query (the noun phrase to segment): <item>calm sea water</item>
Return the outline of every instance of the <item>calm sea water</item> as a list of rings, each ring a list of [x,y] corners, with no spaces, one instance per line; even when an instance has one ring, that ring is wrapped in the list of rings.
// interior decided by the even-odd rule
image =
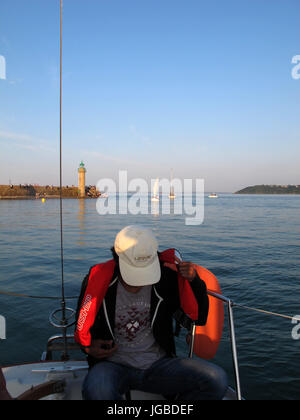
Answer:
[[[110,258],[110,248],[118,231],[128,224],[141,223],[152,228],[158,237],[161,250],[172,246],[180,249],[184,257],[213,271],[219,280],[224,294],[238,303],[291,315],[300,315],[300,226],[299,222],[300,196],[239,196],[223,194],[218,200],[205,199],[205,222],[199,226],[185,226],[184,216],[167,215],[129,216],[98,216],[94,200],[64,200],[64,233],[66,296],[78,295],[83,277],[87,274],[90,266]],[[60,296],[60,268],[59,201],[50,199],[45,203],[31,201],[0,201],[0,290],[37,295]],[[300,341],[292,339],[292,321],[280,319],[236,308],[234,309],[243,396],[249,399],[298,399],[300,395]],[[4,365],[19,362],[39,360],[49,337],[58,332],[48,322],[48,314],[60,304],[52,301],[9,297],[0,295],[0,315],[5,316],[7,323],[7,339],[0,342],[0,363]],[[232,386],[234,383],[228,329],[226,323],[224,334],[215,362],[227,370]],[[187,354],[182,335],[178,341],[179,354]],[[68,301],[69,305],[75,307],[77,301]]]

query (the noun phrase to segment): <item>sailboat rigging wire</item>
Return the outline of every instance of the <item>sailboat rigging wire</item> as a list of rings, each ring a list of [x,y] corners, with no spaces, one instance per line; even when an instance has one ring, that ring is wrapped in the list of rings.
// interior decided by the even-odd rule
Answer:
[[[294,317],[287,315],[281,314],[274,312],[272,312],[261,309],[250,307],[247,306],[234,303],[233,302],[233,306],[251,311],[257,312],[282,318],[287,319],[293,320],[294,318]]]
[[[0,291],[0,295],[9,296],[20,297],[34,299],[40,299],[57,300],[61,300],[61,295],[60,297],[46,296],[35,296],[17,293],[11,292]],[[72,296],[68,297],[65,297],[66,300],[74,300],[79,298],[79,296]]]
[[[68,326],[67,322],[66,313],[68,309],[66,308],[65,295],[64,268],[64,258],[63,235],[63,208],[62,185],[62,73],[63,51],[63,0],[60,0],[60,102],[59,125],[59,132],[60,154],[60,226],[61,258],[61,307],[62,317],[60,321],[60,325],[63,329],[64,347],[64,351],[62,356],[62,360],[69,360],[68,352],[67,333],[66,331]],[[57,326],[53,320],[52,321],[52,325]],[[54,312],[52,315],[54,316]]]
[[[62,196],[62,44],[62,27],[63,5],[63,0],[61,0],[60,26],[60,116],[59,114],[60,121],[59,125],[60,125],[59,129],[60,143],[60,232],[61,254],[61,283],[63,314],[64,315],[65,294],[64,279],[64,259],[63,236],[63,208],[62,201],[63,203]]]
[[[52,312],[49,319],[51,324],[52,325],[57,328],[61,328],[63,333],[64,347],[64,351],[61,357],[61,360],[69,360],[68,349],[67,332],[67,328],[75,323],[68,322],[75,313],[74,309],[66,308],[65,295],[64,266],[64,257],[63,234],[63,196],[62,189],[63,191],[62,172],[62,100],[62,72],[63,64],[62,66],[63,58],[63,0],[60,0],[60,90],[59,99],[60,103],[59,116],[59,151],[60,183],[60,238],[61,260],[61,309]],[[61,319],[57,318],[56,314],[61,312]],[[71,316],[67,318],[67,312],[71,313]]]
[[[296,317],[288,315],[287,315],[269,311],[257,308],[251,307],[233,302],[232,301],[232,306],[250,311],[258,312],[264,314],[282,318],[292,320]],[[25,298],[38,299],[59,300],[61,299],[61,297],[45,296],[35,296],[22,294],[11,292],[0,291],[0,295],[9,296],[21,297]],[[79,298],[79,296],[68,296],[70,297],[65,297],[66,300],[74,300]]]

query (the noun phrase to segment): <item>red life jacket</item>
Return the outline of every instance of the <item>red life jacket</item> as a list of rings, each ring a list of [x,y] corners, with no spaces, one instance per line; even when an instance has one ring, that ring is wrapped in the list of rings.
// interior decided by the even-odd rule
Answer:
[[[91,271],[79,314],[75,335],[75,341],[86,348],[91,345],[91,337],[90,330],[94,323],[97,315],[112,279],[116,265],[115,260],[109,260],[111,261],[94,266]],[[193,320],[198,320],[198,305],[188,281],[178,274],[178,282],[181,305],[181,307],[186,314]],[[160,253],[160,261],[163,263],[175,264],[175,249],[170,249]]]

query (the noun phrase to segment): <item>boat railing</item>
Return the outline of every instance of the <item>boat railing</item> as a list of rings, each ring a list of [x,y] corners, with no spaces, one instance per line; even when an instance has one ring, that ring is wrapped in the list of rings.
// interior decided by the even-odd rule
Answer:
[[[229,326],[230,337],[232,357],[233,363],[234,375],[236,388],[236,392],[237,400],[242,400],[241,386],[239,368],[237,348],[236,339],[234,319],[233,309],[234,303],[232,300],[222,295],[212,291],[208,290],[208,295],[222,301],[227,307]]]
[[[241,386],[239,368],[237,347],[236,340],[235,327],[234,320],[233,307],[236,307],[250,311],[281,318],[290,320],[294,320],[294,317],[287,315],[269,311],[236,303],[231,299],[213,291],[208,290],[208,295],[221,301],[222,301],[227,308],[228,316],[231,347],[232,356],[234,373],[236,389],[236,394],[237,400],[242,400]],[[192,348],[191,351],[192,354]]]
[[[65,340],[67,340],[67,345],[68,351],[76,351],[81,349],[79,344],[77,344],[74,340],[74,335],[72,334],[67,334],[66,336],[63,334],[59,334],[53,336],[49,338],[47,344],[47,348],[45,352],[43,352],[41,359],[43,361],[49,361],[53,360],[53,352],[63,352],[65,349]]]

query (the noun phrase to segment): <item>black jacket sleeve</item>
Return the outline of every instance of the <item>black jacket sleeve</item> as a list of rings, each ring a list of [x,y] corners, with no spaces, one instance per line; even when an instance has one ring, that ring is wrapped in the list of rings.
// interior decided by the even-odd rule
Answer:
[[[198,320],[196,321],[196,325],[203,326],[206,324],[208,316],[209,310],[209,300],[207,292],[207,288],[205,282],[199,278],[198,274],[197,274],[195,279],[190,283],[191,287],[197,301],[199,310],[198,315]]]
[[[162,266],[162,280],[160,284],[160,290],[168,302],[168,306],[170,307],[172,312],[175,316],[173,317],[178,321],[177,317],[181,317],[180,313],[183,314],[183,311],[180,304],[180,300],[177,277],[177,273],[169,268]],[[205,283],[197,274],[194,280],[190,284],[198,305],[198,318],[196,321],[196,325],[203,326],[206,324],[209,310],[209,301],[207,292],[207,288]],[[171,288],[170,285],[175,285]]]

